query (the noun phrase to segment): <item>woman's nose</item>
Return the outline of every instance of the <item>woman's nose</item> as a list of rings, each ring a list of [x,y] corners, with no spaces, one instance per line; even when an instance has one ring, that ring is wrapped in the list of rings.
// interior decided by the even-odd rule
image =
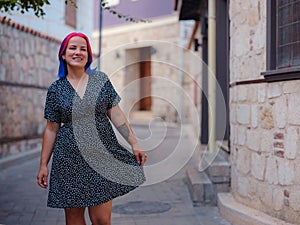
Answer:
[[[75,52],[77,54],[79,54],[80,53],[80,49],[76,49]]]

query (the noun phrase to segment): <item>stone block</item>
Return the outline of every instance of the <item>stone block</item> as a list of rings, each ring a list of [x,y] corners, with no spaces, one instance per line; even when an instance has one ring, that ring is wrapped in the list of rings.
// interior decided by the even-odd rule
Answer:
[[[298,131],[300,130],[294,127],[289,127],[287,130],[287,134],[285,140],[285,157],[288,159],[295,159],[297,155],[297,152],[299,152],[300,141],[300,137]],[[299,175],[300,177],[300,174]]]
[[[1,66],[0,69],[0,79],[1,81],[5,81],[6,79],[6,68]]]
[[[248,105],[237,105],[237,112],[236,110],[237,121],[238,123],[243,124],[245,125],[250,123],[250,106]]]
[[[240,57],[242,57],[246,55],[249,50],[248,33],[248,27],[241,26],[240,29],[237,29],[234,36],[232,36],[231,40],[233,44],[232,47],[231,51],[233,54],[233,56]],[[238,75],[243,76],[243,72]],[[242,69],[240,67],[238,71]],[[245,71],[247,70],[243,70],[241,71]],[[240,63],[239,65],[241,65]]]
[[[260,124],[262,128],[267,129],[272,129],[274,126],[274,122],[272,113],[272,109],[268,107],[265,107],[261,109],[260,116]]]
[[[288,112],[287,105],[286,97],[282,96],[275,100],[274,109],[273,107],[274,120],[275,126],[278,128],[285,128],[285,127],[287,123],[287,114],[288,116],[287,110]]]
[[[258,195],[260,200],[263,204],[269,208],[273,208],[273,191],[272,186],[267,183],[263,182],[260,182],[256,189],[256,195]]]
[[[260,151],[263,152],[272,153],[273,155],[273,144],[272,139],[273,141],[273,136],[272,132],[271,132],[267,130],[262,130],[264,131],[260,131],[261,140],[260,141]]]
[[[297,191],[292,191],[290,194],[289,201],[291,209],[292,208],[296,211],[300,212],[300,190],[295,190]]]
[[[251,27],[251,26],[255,26],[257,25],[259,20],[258,9],[256,8],[250,8],[249,12],[248,10],[247,20],[247,24]]]
[[[273,208],[277,211],[282,210],[283,206],[284,198],[283,190],[279,188],[275,188],[273,191],[272,196],[273,194],[272,201],[272,208]]]
[[[273,84],[269,84],[268,87],[268,97],[269,99],[273,98],[278,97],[282,94],[282,88],[280,84],[274,83]]]
[[[244,174],[247,174],[250,170],[250,166],[251,156],[250,151],[243,149],[239,149],[238,154],[237,152],[236,162],[236,166],[238,171]]]
[[[300,125],[300,102],[299,93],[292,93],[294,94],[290,94],[288,98],[288,122],[293,125]]]
[[[298,80],[295,80],[291,81],[287,81],[283,83],[283,93],[285,94],[298,93],[299,95],[300,89],[300,81]]]
[[[230,192],[231,188],[230,182],[225,182],[227,183],[218,183],[214,184],[215,189],[216,193],[221,193]]]
[[[195,167],[191,166],[186,170],[187,176],[187,184],[191,197],[191,198],[195,205],[200,204],[211,203],[214,195],[213,186],[210,180],[206,174],[205,172],[201,172],[197,171]]]
[[[300,164],[298,163],[296,163],[295,168],[295,172],[297,176],[296,177],[296,181],[295,182],[299,184],[300,184]]]
[[[261,51],[264,52],[264,49],[266,45],[266,36],[265,27],[263,23],[259,23],[256,28],[253,37],[253,45],[255,52],[258,55],[254,56],[257,58],[261,58],[260,63],[263,67],[261,67],[262,71],[266,70],[265,69],[263,65],[265,62],[264,57],[263,59],[264,55],[261,52]]]
[[[259,119],[258,114],[258,106],[256,105],[252,105],[251,108],[251,124],[252,128],[254,128],[258,127],[258,123]]]
[[[230,187],[230,181],[231,167],[229,162],[222,157],[220,153],[219,153],[213,162],[207,169],[205,172],[206,172],[209,178],[213,184],[214,186],[216,191],[218,192],[219,189],[224,191],[229,189],[224,187]]]
[[[245,144],[246,140],[246,128],[242,126],[238,126],[237,129],[237,134],[236,132],[237,140],[237,144],[242,146],[243,145]]]
[[[253,129],[254,130],[247,130],[246,135],[247,135],[246,137],[247,143],[247,147],[253,150],[258,151],[260,150],[261,135],[260,134],[258,131]]]
[[[251,174],[256,178],[259,180],[264,180],[264,176],[266,164],[266,159],[264,155],[263,154],[253,153],[251,155]]]
[[[274,156],[271,156],[267,158],[266,167],[266,172],[265,177],[266,181],[270,184],[278,184],[278,175],[277,162]]]
[[[237,130],[236,132],[237,129],[235,125],[231,125],[230,128],[230,133],[231,143],[236,144],[237,144],[237,139],[236,134],[237,136]]]
[[[237,100],[239,101],[243,101],[247,100],[247,94],[248,88],[244,86],[239,87],[237,89],[237,94],[236,92],[237,96]]]
[[[237,102],[237,96],[236,91],[237,93],[237,88],[235,87],[231,88],[230,88],[229,92],[230,90],[230,102],[233,103]]]
[[[235,105],[233,102],[232,106],[233,106],[231,110],[230,111],[230,122],[234,124],[236,124],[237,120],[236,112]]]
[[[287,159],[282,159],[278,158],[277,162],[278,172],[278,178],[279,184],[284,185],[291,185],[295,183],[295,167],[294,162],[286,160]]]
[[[258,88],[257,95],[258,102],[261,103],[265,102],[266,98],[266,86],[261,84],[256,88]]]
[[[249,181],[247,177],[240,176],[238,177],[237,178],[237,188],[238,194],[244,197],[248,197],[249,191]]]

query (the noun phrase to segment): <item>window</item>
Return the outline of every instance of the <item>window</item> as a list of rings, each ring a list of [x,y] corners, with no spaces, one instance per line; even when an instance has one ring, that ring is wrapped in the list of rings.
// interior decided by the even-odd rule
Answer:
[[[68,1],[65,7],[65,24],[70,26],[74,28],[76,28],[76,8],[72,2]],[[73,1],[76,5],[76,0],[74,0]]]
[[[287,67],[300,66],[300,0],[289,1],[291,0],[278,0],[276,13],[277,15],[277,39],[278,43],[277,50],[277,68],[283,68]]]
[[[291,79],[300,79],[300,7],[300,0],[268,0],[267,21],[267,71],[263,73],[267,81],[271,81]]]

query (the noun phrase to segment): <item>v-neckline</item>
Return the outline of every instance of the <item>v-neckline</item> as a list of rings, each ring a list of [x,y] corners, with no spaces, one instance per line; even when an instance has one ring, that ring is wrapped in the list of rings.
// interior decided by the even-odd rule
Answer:
[[[67,78],[66,76],[65,78],[66,80],[69,85],[75,93],[79,98],[82,102],[85,97],[87,90],[88,92],[88,87],[90,79],[90,75],[86,75],[88,76],[88,80],[83,94],[82,97],[82,99],[79,94],[68,79]]]

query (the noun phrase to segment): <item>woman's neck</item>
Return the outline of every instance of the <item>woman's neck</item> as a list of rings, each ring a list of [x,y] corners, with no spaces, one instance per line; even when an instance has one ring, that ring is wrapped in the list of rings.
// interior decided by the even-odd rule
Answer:
[[[82,77],[86,75],[85,70],[83,69],[74,69],[76,70],[68,68],[68,75],[67,73],[68,78],[69,78],[73,80],[78,80],[82,79]]]

